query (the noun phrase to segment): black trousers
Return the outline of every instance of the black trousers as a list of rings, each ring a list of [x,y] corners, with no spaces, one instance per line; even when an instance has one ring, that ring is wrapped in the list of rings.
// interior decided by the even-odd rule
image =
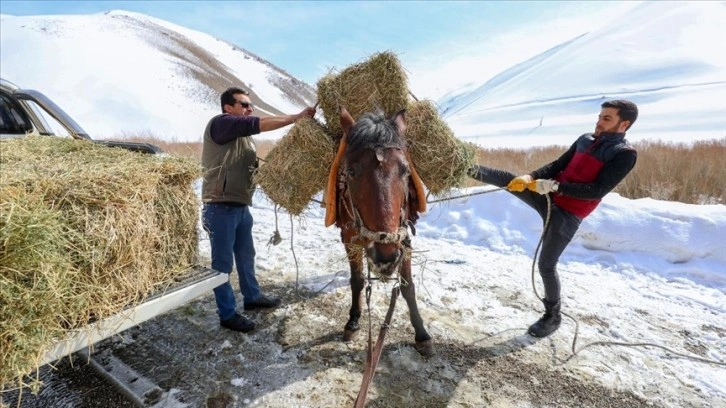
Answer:
[[[544,233],[538,264],[539,271],[545,288],[545,300],[553,303],[560,300],[561,287],[556,267],[560,257],[578,229],[582,220],[576,216],[558,207],[552,201],[549,225]],[[509,172],[476,165],[469,175],[479,181],[499,187],[505,187],[516,176]],[[545,196],[535,192],[527,190],[521,192],[509,192],[537,211],[543,220],[543,225],[547,215],[547,200]]]

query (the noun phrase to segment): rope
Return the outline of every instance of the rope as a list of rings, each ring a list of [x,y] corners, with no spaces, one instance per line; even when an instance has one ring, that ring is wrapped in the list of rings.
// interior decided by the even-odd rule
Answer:
[[[293,217],[291,213],[290,216],[290,226],[291,230],[290,243],[290,248],[293,255],[294,260],[296,269],[296,284],[295,286],[296,294],[298,293],[299,281],[299,268],[297,258],[294,249],[294,232]]]
[[[507,189],[507,187],[500,187],[495,189],[483,191],[451,197],[444,198],[430,201],[427,201],[427,204],[431,204],[446,201],[462,198],[467,197],[484,194]]]
[[[722,362],[691,355],[675,351],[667,347],[658,344],[645,342],[646,343],[633,343],[609,341],[595,341],[588,343],[577,350],[576,346],[579,330],[579,321],[572,316],[563,312],[559,312],[563,315],[571,319],[575,324],[575,331],[571,347],[572,354],[565,359],[563,364],[565,364],[578,355],[578,353],[592,346],[619,346],[635,348],[638,347],[652,347],[664,350],[676,356],[692,360],[698,362],[722,366],[726,366],[726,362]],[[531,278],[533,291],[535,295],[541,301],[545,300],[538,295],[535,283],[535,268],[540,249],[546,232],[549,225],[551,213],[551,199],[549,194],[546,195],[547,203],[547,213],[542,233],[533,257]]]

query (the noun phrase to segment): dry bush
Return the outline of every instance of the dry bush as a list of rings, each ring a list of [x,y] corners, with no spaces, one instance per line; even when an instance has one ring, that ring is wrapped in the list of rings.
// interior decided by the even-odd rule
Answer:
[[[120,148],[110,148],[87,141],[48,137],[27,137],[0,141],[0,317],[0,388],[12,381],[24,386],[21,377],[35,368],[44,354],[68,332],[112,315],[140,301],[157,290],[172,283],[197,262],[197,228],[199,203],[192,183],[202,175],[199,165],[187,159],[134,153]]]
[[[656,141],[644,141],[633,144],[639,155],[635,167],[614,191],[626,197],[635,199],[648,197],[656,199],[696,204],[726,204],[726,190],[723,186],[723,180],[726,180],[726,138],[718,140],[696,142],[691,145]],[[526,174],[554,160],[567,150],[566,146],[532,148],[528,150],[506,149],[478,149],[477,162],[482,165],[506,170],[516,174]],[[480,184],[473,181],[469,185]]]
[[[118,137],[110,139],[114,140],[142,143],[149,143],[158,146],[166,153],[175,156],[193,158],[201,161],[202,144],[201,141],[201,134],[199,142],[180,142],[173,138],[171,140],[158,137],[151,132],[137,132],[135,133],[123,133]]]
[[[268,140],[263,140],[256,143],[256,147],[257,155],[259,158],[265,159],[276,145],[277,143],[276,141]]]
[[[652,142],[646,141],[635,143],[634,146],[638,152],[638,160],[634,169],[615,190],[624,196],[632,198],[652,197],[656,199],[698,204],[726,204],[726,189],[723,184],[726,179],[726,138],[717,140],[695,142],[691,145],[680,143]]]
[[[618,185],[614,191],[628,198],[650,198],[696,204],[726,204],[726,190],[723,186],[723,180],[726,180],[726,138],[718,140],[696,142],[692,144],[672,143],[657,141],[643,141],[633,144],[639,154],[635,169]],[[488,148],[476,148],[476,164],[507,170],[515,174],[525,174],[554,160],[567,150],[568,146],[549,146],[526,149]],[[257,144],[258,156],[264,158],[275,145],[275,141],[264,140]],[[174,142],[168,143],[170,152],[185,151],[185,144],[176,148]],[[462,183],[464,188],[482,184],[469,178]],[[133,140],[158,144],[156,139],[146,139],[141,136]],[[201,143],[196,149],[201,153]]]

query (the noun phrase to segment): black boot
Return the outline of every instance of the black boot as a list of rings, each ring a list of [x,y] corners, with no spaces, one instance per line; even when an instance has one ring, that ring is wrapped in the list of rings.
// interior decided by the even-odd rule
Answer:
[[[561,316],[560,311],[561,305],[560,301],[550,302],[543,300],[543,303],[545,307],[545,313],[539,320],[529,327],[528,332],[532,337],[544,337],[548,336],[558,329],[561,323]]]

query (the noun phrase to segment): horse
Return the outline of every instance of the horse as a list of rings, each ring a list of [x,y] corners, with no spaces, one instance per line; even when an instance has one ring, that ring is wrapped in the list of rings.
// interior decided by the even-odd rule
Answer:
[[[381,111],[364,113],[356,123],[345,108],[341,108],[340,119],[343,132],[329,177],[326,192],[326,227],[335,223],[341,231],[341,240],[345,248],[351,271],[350,282],[352,301],[348,320],[344,327],[343,340],[347,342],[353,339],[360,328],[359,321],[361,314],[361,294],[364,287],[363,254],[366,258],[369,271],[383,280],[393,279],[398,272],[401,284],[400,291],[407,303],[411,320],[415,333],[415,348],[421,355],[430,356],[434,354],[433,340],[426,330],[417,305],[411,266],[411,240],[409,230],[415,235],[415,225],[420,213],[425,211],[426,205],[423,186],[410,158],[405,139],[405,110],[401,110],[390,118],[385,118]]]

